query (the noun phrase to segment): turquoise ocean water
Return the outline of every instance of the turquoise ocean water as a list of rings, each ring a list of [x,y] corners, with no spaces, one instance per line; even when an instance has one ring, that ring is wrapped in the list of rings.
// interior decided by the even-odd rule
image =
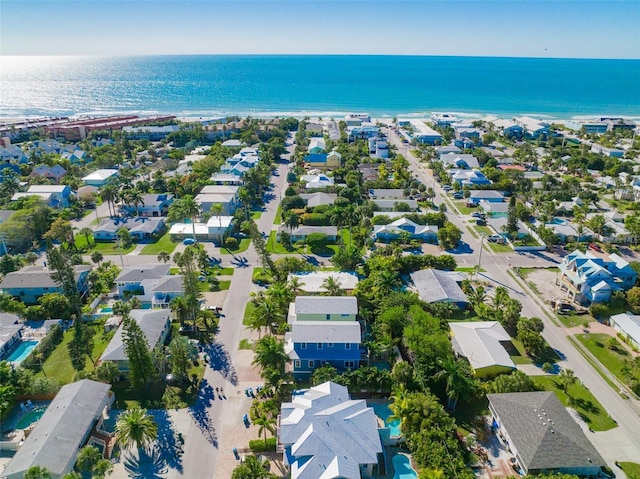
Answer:
[[[418,115],[433,111],[464,112],[474,114],[514,115],[527,113],[562,118],[574,116],[613,115],[640,116],[640,60],[604,60],[456,57],[382,56],[250,56],[208,56],[90,57],[3,57],[0,72],[0,117],[124,113],[171,113],[185,116],[306,114],[327,116],[347,112],[367,112],[375,116]]]

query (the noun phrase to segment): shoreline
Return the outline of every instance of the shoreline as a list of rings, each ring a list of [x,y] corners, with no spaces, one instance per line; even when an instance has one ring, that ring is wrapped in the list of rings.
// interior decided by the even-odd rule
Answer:
[[[327,120],[332,118],[337,122],[349,114],[369,114],[372,120],[389,120],[393,118],[428,119],[434,113],[447,113],[457,117],[461,120],[473,121],[483,119],[491,116],[506,119],[521,116],[528,116],[538,119],[561,123],[571,120],[588,121],[597,119],[601,117],[611,117],[640,122],[640,113],[632,115],[607,112],[596,114],[559,114],[524,112],[517,113],[511,112],[469,112],[439,109],[439,110],[402,113],[390,113],[371,111],[349,110],[342,111],[332,110],[295,110],[287,111],[265,110],[213,111],[169,111],[147,110],[115,110],[68,113],[58,112],[50,112],[34,115],[26,115],[14,114],[6,115],[0,114],[0,123],[11,123],[53,117],[68,117],[72,120],[91,118],[101,118],[122,115],[137,115],[141,117],[164,115],[174,115],[180,121],[188,121],[211,120],[237,116],[241,118],[250,117],[264,119],[285,118],[290,117],[301,119],[307,117],[311,120],[318,119]]]

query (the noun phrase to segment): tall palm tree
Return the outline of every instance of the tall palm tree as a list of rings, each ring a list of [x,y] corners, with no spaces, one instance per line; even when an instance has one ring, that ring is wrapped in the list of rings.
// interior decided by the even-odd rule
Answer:
[[[196,218],[200,215],[201,211],[200,206],[196,202],[194,198],[190,195],[185,195],[181,200],[181,209],[183,213],[186,217],[190,218],[192,225],[192,230],[194,242],[196,240],[195,227],[195,222]]]
[[[51,475],[47,468],[39,465],[34,465],[25,471],[24,475],[24,479],[51,479]]]
[[[163,250],[159,252],[157,256],[158,261],[161,261],[166,264],[170,259],[171,258],[169,253],[167,251]]]
[[[219,223],[219,227],[221,227],[221,218],[223,211],[224,213],[224,208],[222,204],[218,203],[216,203],[211,206],[210,213],[218,218]]]
[[[254,424],[260,427],[258,431],[259,436],[264,434],[265,447],[267,444],[267,431],[274,435],[275,429],[276,419],[266,414],[263,414],[254,420]]]
[[[326,292],[328,296],[340,296],[344,295],[344,291],[342,287],[340,282],[333,276],[328,276],[323,282],[321,286]]]
[[[276,476],[268,471],[267,469],[269,462],[265,459],[254,455],[244,456],[244,462],[234,469],[231,478],[234,479],[274,479]]]
[[[91,471],[98,462],[102,459],[102,455],[99,450],[99,449],[94,446],[86,446],[78,451],[76,458],[76,467],[81,471]]]
[[[302,290],[302,286],[306,285],[304,284],[298,276],[293,276],[288,280],[287,285],[288,289],[292,292],[294,296],[297,296]]]
[[[174,313],[180,324],[184,325],[185,320],[189,317],[190,312],[190,308],[188,302],[184,296],[176,296],[170,300],[169,304],[170,308]]]
[[[128,203],[134,206],[136,211],[136,216],[139,216],[139,206],[142,205],[144,206],[144,201],[143,194],[137,187],[127,191],[126,196],[127,203]]]
[[[138,448],[144,447],[157,438],[157,425],[152,416],[147,413],[146,409],[135,408],[127,410],[120,414],[116,423],[115,432],[116,442],[124,448],[129,448],[134,446]]]
[[[109,213],[111,217],[115,216],[114,212],[112,212],[112,204],[116,199],[118,190],[115,184],[109,183],[102,188],[100,192],[100,196],[103,202],[107,202]]]
[[[474,384],[469,374],[469,370],[461,360],[457,360],[453,356],[449,356],[439,364],[443,368],[435,376],[439,379],[444,378],[446,382],[446,392],[448,400],[447,406],[451,411],[455,410],[458,400],[461,395],[467,395],[474,392]]]

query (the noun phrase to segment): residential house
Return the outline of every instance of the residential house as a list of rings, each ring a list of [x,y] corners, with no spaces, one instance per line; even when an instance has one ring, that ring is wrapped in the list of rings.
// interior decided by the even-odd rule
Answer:
[[[331,193],[316,192],[316,193],[301,194],[299,195],[305,202],[308,207],[313,208],[317,206],[328,205],[332,205],[337,198],[337,194]]]
[[[54,181],[55,184],[59,184],[61,179],[66,175],[66,170],[62,166],[58,165],[50,166],[43,164],[35,167],[32,171],[30,175],[31,178],[38,177],[42,177]]]
[[[470,154],[465,154],[447,153],[449,154],[444,154],[439,157],[441,161],[446,169],[459,169],[466,170],[470,169],[479,168],[479,164],[478,159],[474,156]]]
[[[216,245],[220,246],[224,243],[224,239],[230,234],[234,218],[233,216],[213,216],[205,223],[173,223],[170,229],[169,233],[172,240],[176,241],[188,238],[193,238],[195,229],[195,238],[200,241],[211,241]]]
[[[458,154],[462,153],[462,149],[457,146],[453,145],[444,145],[440,146],[434,147],[439,157],[452,153],[454,154]]]
[[[406,212],[405,205],[408,206],[409,211],[417,211],[419,208],[418,201],[411,199],[403,199],[373,199],[372,202],[376,205],[375,207],[380,211],[397,211],[401,210]]]
[[[492,216],[486,219],[486,224],[498,234],[504,237],[506,236],[506,230],[508,221],[506,216]],[[514,240],[523,239],[524,237],[531,236],[531,231],[523,221],[517,220],[516,224],[517,230],[511,234],[510,239]]]
[[[635,348],[640,348],[640,315],[634,315],[629,312],[619,314],[609,317],[609,323],[618,333],[620,335]]]
[[[430,117],[431,121],[436,125],[442,127],[448,127],[455,123],[459,122],[459,118],[449,113],[444,113],[434,112]]]
[[[17,163],[24,164],[29,161],[29,157],[25,154],[20,145],[8,144],[4,146],[0,146],[0,160],[4,162],[8,162],[12,161]]]
[[[360,126],[355,126],[347,129],[348,141],[351,142],[355,141],[357,139],[367,139],[373,137],[377,137],[379,134],[379,128],[374,125],[364,125]]]
[[[118,231],[123,228],[127,229],[131,237],[134,242],[156,242],[165,230],[165,218],[154,218],[139,216],[140,217],[122,218],[105,218],[97,225],[92,227],[94,240],[98,242],[115,241],[118,239]]]
[[[504,346],[511,346],[511,338],[498,321],[474,321],[472,322],[455,322],[449,323],[453,347],[457,355],[467,358],[476,377],[483,378],[491,377],[503,373],[515,370],[516,367]]]
[[[503,193],[499,191],[495,190],[471,190],[470,193],[469,200],[475,203],[479,203],[481,201],[485,201],[491,203],[501,203],[504,201],[505,197]]]
[[[136,215],[150,217],[162,217],[167,216],[169,207],[174,202],[174,195],[167,193],[142,194],[142,202],[137,207],[132,204],[126,204],[121,206],[120,209],[124,214],[133,216]]]
[[[419,295],[422,300],[428,303],[449,303],[460,309],[466,309],[469,302],[467,296],[462,290],[458,283],[462,280],[457,273],[448,272],[434,269],[426,269],[411,273],[410,276]]]
[[[311,122],[305,124],[305,131],[311,135],[314,136],[322,136],[323,130],[323,125],[318,123],[309,123]]]
[[[562,263],[559,264],[559,273],[556,283],[578,302],[600,303],[609,301],[614,291],[625,291],[634,286],[637,278],[637,273],[627,262],[615,254],[604,256],[598,256],[589,251],[585,253],[576,250],[563,258]]]
[[[196,196],[195,200],[200,206],[205,213],[209,212],[214,204],[220,204],[222,207],[222,214],[226,216],[232,216],[240,205],[238,194],[240,186],[234,185],[208,185],[203,187],[200,193]]]
[[[300,181],[305,184],[305,189],[316,189],[329,187],[334,185],[334,179],[323,174],[319,174],[317,175],[301,175]]]
[[[331,297],[327,296],[298,296],[294,302],[290,304],[288,318],[290,330],[285,336],[285,351],[293,363],[292,371],[295,378],[309,377],[316,368],[328,364],[341,371],[359,368],[363,355],[360,349],[361,339],[361,329],[357,317],[358,311],[357,298],[350,296]]]
[[[459,183],[462,187],[467,186],[472,187],[476,185],[488,185],[492,183],[480,170],[476,169],[468,170],[452,169],[448,171],[452,182]]]
[[[4,183],[5,180],[10,178],[14,180],[15,182],[19,182],[19,178],[21,174],[21,170],[19,166],[15,164],[7,162],[0,162],[0,183]]]
[[[406,218],[400,218],[386,225],[378,225],[374,226],[373,235],[378,241],[388,242],[396,240],[402,237],[403,233],[409,233],[409,239],[433,243],[437,242],[438,227],[434,225],[420,225]]]
[[[333,242],[337,240],[338,231],[336,226],[308,226],[302,225],[297,227],[292,230],[288,227],[283,225],[278,228],[278,238],[283,231],[291,235],[291,242],[306,241],[307,237],[312,234],[317,233],[325,234],[328,241]]]
[[[282,404],[277,426],[277,441],[279,448],[284,449],[284,463],[289,469],[291,479],[345,478],[356,479],[373,476],[379,455],[383,452],[376,416],[372,408],[368,407],[365,400],[350,400],[347,388],[332,382],[326,382],[306,390],[301,395],[294,395],[291,402]]]
[[[484,200],[478,201],[478,206],[483,210],[486,215],[493,217],[506,217],[508,212],[509,203],[503,202],[501,203],[491,202]]]
[[[144,334],[149,348],[151,350],[164,344],[171,330],[170,309],[132,309],[129,314],[132,320],[136,322]],[[122,322],[100,358],[100,362],[110,361],[116,364],[121,378],[126,378],[129,373],[129,360],[125,350],[124,337],[124,325]]]
[[[25,267],[18,271],[7,273],[0,283],[0,289],[10,295],[19,299],[26,304],[36,304],[41,296],[48,293],[63,293],[63,288],[54,279],[51,275],[51,271],[45,267],[38,266]],[[78,265],[74,267],[74,275],[79,293],[82,297],[87,294],[89,289],[88,274],[92,267],[88,265]]]
[[[143,279],[140,283],[142,293],[139,298],[143,306],[150,306],[153,308],[169,308],[171,300],[184,294],[183,287],[183,275],[165,275],[158,278],[153,278]]]
[[[591,121],[567,120],[564,125],[571,130],[580,132],[581,131],[588,134],[602,134],[607,132],[608,124],[599,120]]]
[[[389,158],[389,148],[388,143],[386,137],[368,137],[369,149],[369,155],[375,158],[385,159]]]
[[[357,168],[362,174],[364,181],[376,181],[379,177],[380,166],[385,163],[376,164],[378,163],[360,163]]]
[[[61,157],[70,161],[71,164],[88,163],[92,161],[85,151],[77,148],[70,151],[66,151],[61,154]]]
[[[327,293],[323,285],[331,277],[335,282],[339,284],[341,289],[348,292],[353,291],[356,287],[359,281],[358,277],[355,273],[349,272],[327,271],[315,271],[308,272],[289,274],[288,280],[296,279],[299,282],[301,291],[307,294],[314,294]]]
[[[406,195],[404,189],[369,189],[369,196],[372,200],[381,199],[386,199],[384,200],[393,199],[408,199]]]
[[[326,144],[325,143],[324,138],[318,137],[314,137],[310,139],[308,149],[308,153],[313,154],[319,154],[324,152],[326,148]]]
[[[99,169],[82,178],[83,183],[86,185],[101,187],[107,184],[111,178],[115,178],[119,175],[119,171],[116,169]]]
[[[315,153],[313,154],[309,154],[304,157],[304,162],[308,164],[309,167],[316,168],[325,168],[327,165],[327,153]]]
[[[84,379],[62,387],[8,464],[2,473],[2,477],[8,479],[22,479],[28,469],[34,466],[46,468],[52,479],[60,479],[73,470],[79,450],[87,443],[100,445],[105,451],[110,449],[110,444],[106,443],[105,438],[111,443],[113,435],[102,430],[103,419],[115,398],[110,391],[111,385],[87,379]]]
[[[114,281],[116,284],[119,297],[123,299],[127,299],[131,296],[149,296],[150,293],[144,289],[143,282],[149,280],[157,280],[162,279],[169,275],[170,266],[167,264],[159,264],[150,264],[125,267],[116,278]]]
[[[23,327],[23,324],[17,315],[9,313],[0,312],[0,361],[6,358],[9,354],[17,342],[20,341]]]
[[[346,114],[344,120],[347,126],[359,126],[364,123],[368,123],[372,121],[369,114],[363,113],[358,114],[356,113]]]
[[[179,131],[179,125],[167,125],[163,126],[125,126],[122,130],[129,138],[136,139],[145,139],[151,141],[158,141],[163,139],[171,133]]]
[[[507,443],[509,449],[513,455],[522,475],[553,474],[566,474],[591,477],[599,476],[602,467],[607,464],[552,390],[515,393],[488,394],[489,409],[493,418],[493,424],[500,438]]]
[[[503,136],[516,139],[521,139],[524,135],[524,127],[512,120],[506,119],[497,119],[492,122],[493,124]]]
[[[67,185],[31,185],[26,192],[18,192],[13,195],[12,200],[17,200],[21,198],[32,196],[37,196],[41,198],[52,208],[61,208],[68,207],[70,203],[70,198],[72,194],[71,188]]]
[[[622,158],[624,155],[624,151],[620,149],[607,147],[594,143],[593,143],[591,148],[591,152],[598,153],[608,157]]]
[[[557,222],[544,224],[544,227],[549,229],[555,233],[560,241],[562,243],[578,241],[580,242],[589,241],[594,237],[594,233],[588,228],[583,226],[581,233],[579,233],[578,226],[571,222],[561,222],[563,223]]]
[[[219,185],[233,185],[240,186],[243,184],[243,180],[235,175],[231,174],[217,173],[212,175],[210,179],[214,184]]]

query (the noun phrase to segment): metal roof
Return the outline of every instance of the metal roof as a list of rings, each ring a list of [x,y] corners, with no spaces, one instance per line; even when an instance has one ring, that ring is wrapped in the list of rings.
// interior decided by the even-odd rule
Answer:
[[[20,270],[6,274],[0,284],[0,289],[31,288],[56,288],[60,286],[52,279],[50,269],[38,266],[26,267]],[[92,266],[85,265],[74,266],[75,278],[77,282],[82,272],[91,271]]]
[[[425,269],[410,274],[412,280],[418,291],[420,298],[427,303],[440,302],[468,303],[468,299],[458,284],[444,271],[433,269]]]
[[[149,348],[153,349],[158,343],[169,318],[170,313],[170,309],[152,310],[145,310],[138,309],[130,311],[130,315],[138,324],[145,335]],[[128,360],[125,350],[123,339],[124,321],[118,329],[107,346],[100,359],[102,361],[123,361]]]
[[[515,365],[507,352],[500,343],[503,341],[510,341],[511,339],[509,335],[499,323],[495,321],[484,321],[480,322],[468,322],[450,323],[449,325],[453,335],[452,342],[454,347],[459,354],[466,357],[474,370],[494,366],[502,366],[515,369]]]
[[[123,282],[140,282],[145,279],[158,278],[169,274],[170,266],[167,264],[151,264],[132,266],[124,268],[115,280],[116,283]]]
[[[294,343],[331,343],[342,344],[346,343],[357,344],[361,343],[361,337],[360,324],[355,321],[297,321],[292,324],[292,333],[291,337]]]
[[[296,315],[303,314],[341,314],[356,315],[358,312],[357,298],[348,296],[298,296],[295,301],[295,311]]]

